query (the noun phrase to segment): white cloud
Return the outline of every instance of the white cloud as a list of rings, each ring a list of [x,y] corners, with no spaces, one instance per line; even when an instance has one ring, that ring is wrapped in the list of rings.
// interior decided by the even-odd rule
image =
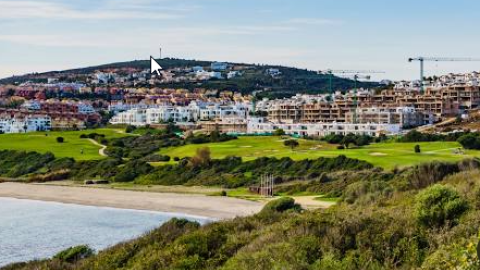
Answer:
[[[173,14],[170,12],[149,11],[146,9],[133,8],[113,9],[103,8],[105,9],[85,10],[81,10],[56,3],[50,2],[24,1],[16,1],[8,0],[4,1],[0,0],[0,20],[11,19],[94,19],[98,20],[115,19],[175,19],[183,16],[179,14]]]
[[[335,20],[318,18],[295,18],[287,21],[286,23],[293,24],[313,25],[335,25],[344,24],[342,23],[344,22]]]

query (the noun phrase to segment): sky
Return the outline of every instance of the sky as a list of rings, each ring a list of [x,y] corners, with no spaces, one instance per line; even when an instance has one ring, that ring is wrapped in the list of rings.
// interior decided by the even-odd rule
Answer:
[[[0,0],[0,77],[89,66],[122,61],[149,59],[150,55],[158,57],[160,46],[163,50],[163,57],[285,65],[314,70],[369,70],[386,73],[375,73],[373,79],[415,79],[419,77],[419,64],[407,62],[408,57],[426,56],[480,58],[480,37],[478,33],[480,1],[475,0],[256,0],[28,0]],[[480,62],[440,62],[426,64],[426,75],[438,75],[454,72],[480,71]]]

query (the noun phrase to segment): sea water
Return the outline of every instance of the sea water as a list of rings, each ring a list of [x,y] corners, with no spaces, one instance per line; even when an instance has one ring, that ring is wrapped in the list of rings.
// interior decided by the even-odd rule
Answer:
[[[111,208],[83,206],[78,205],[5,198],[0,198],[0,266],[15,262],[19,262],[52,257],[58,252],[70,247],[80,245],[87,245],[98,251],[123,241],[135,238],[159,226],[163,223],[175,217],[189,219],[203,224],[209,221],[205,218],[188,216],[180,214],[176,214],[146,211],[115,209]]]

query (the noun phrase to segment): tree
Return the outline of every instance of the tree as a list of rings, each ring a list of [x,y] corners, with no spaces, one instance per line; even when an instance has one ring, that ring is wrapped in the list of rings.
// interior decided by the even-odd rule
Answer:
[[[356,141],[354,136],[350,134],[343,138],[343,139],[341,143],[343,146],[344,144],[347,149],[348,149],[351,143],[352,144],[356,144]]]
[[[285,135],[285,131],[282,129],[278,129],[274,131],[273,135],[276,136],[281,136]]]
[[[479,135],[471,134],[466,134],[468,135],[464,135],[459,138],[458,141],[465,149],[473,149],[477,150],[480,149],[480,138],[477,136]]]
[[[56,140],[58,143],[64,143],[64,138],[62,137],[57,137]]]
[[[421,150],[420,145],[415,145],[414,149],[415,153],[421,153]]]
[[[361,136],[356,136],[355,143],[358,146],[362,146],[369,145],[373,138],[367,135],[359,135]]]
[[[290,147],[292,150],[293,152],[293,149],[299,146],[299,144],[297,140],[286,140],[285,142],[284,140],[284,144],[286,147]]]
[[[202,166],[204,165],[208,165],[211,161],[211,153],[209,148],[207,147],[203,147],[205,148],[201,148],[197,149],[196,154],[196,155],[191,158],[190,161],[191,165],[194,167]]]

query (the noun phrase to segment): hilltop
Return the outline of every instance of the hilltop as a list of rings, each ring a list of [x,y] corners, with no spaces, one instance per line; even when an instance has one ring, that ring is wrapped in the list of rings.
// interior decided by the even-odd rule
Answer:
[[[294,95],[298,93],[318,94],[328,92],[330,81],[329,75],[319,74],[315,71],[274,65],[265,65],[238,63],[228,63],[229,66],[233,66],[237,70],[241,70],[243,75],[238,77],[222,80],[211,80],[203,82],[172,82],[155,85],[158,87],[179,88],[191,89],[200,88],[220,90],[229,90],[245,94],[249,94],[255,92],[267,97],[282,97]],[[61,71],[53,71],[42,73],[35,73],[1,79],[0,84],[16,84],[28,81],[37,82],[46,82],[49,77],[63,77],[68,78],[68,75],[74,75],[78,79],[84,79],[98,71],[121,70],[142,70],[149,69],[149,60],[134,60],[136,61],[121,62]],[[166,58],[157,61],[165,70],[169,70],[189,68],[197,66],[204,67],[209,67],[214,61],[187,60],[181,59]],[[339,90],[343,91],[354,88],[355,82],[349,79],[337,77],[333,77],[332,84],[334,90]],[[378,87],[380,84],[373,82],[359,82],[357,87]],[[270,69],[279,69],[280,75],[276,76],[272,76],[266,72]]]

